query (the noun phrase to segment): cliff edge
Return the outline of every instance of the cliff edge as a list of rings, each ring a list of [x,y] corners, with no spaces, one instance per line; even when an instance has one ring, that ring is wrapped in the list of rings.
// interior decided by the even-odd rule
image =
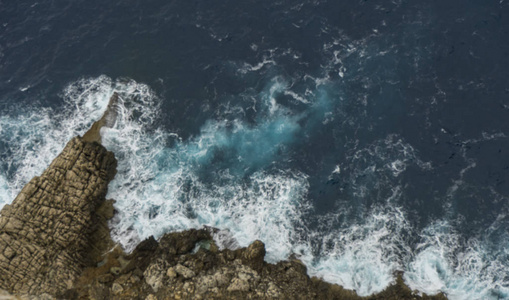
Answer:
[[[100,129],[104,126],[112,127],[115,122],[118,95],[114,94],[103,117],[92,125],[84,136],[71,139],[61,153],[39,177],[34,177],[21,191],[11,205],[6,205],[0,212],[0,299],[106,299],[367,299],[447,299],[444,295],[431,296],[417,295],[404,284],[399,273],[395,284],[378,294],[367,297],[360,297],[354,292],[316,278],[309,278],[305,265],[296,258],[274,264],[264,262],[265,246],[261,241],[255,241],[247,247],[235,250],[219,250],[212,237],[214,228],[194,229],[166,234],[158,241],[152,238],[145,240],[129,255],[111,240],[107,221],[114,215],[113,200],[105,200],[108,184],[116,174],[117,162],[113,154],[100,145],[101,140]]]
[[[34,177],[21,191],[11,205],[6,205],[0,212],[0,287],[12,293],[23,294],[39,294],[46,293],[57,295],[72,287],[74,281],[91,262],[92,245],[91,240],[94,232],[98,230],[100,216],[96,212],[103,203],[107,192],[108,184],[113,178],[116,172],[117,162],[113,154],[97,143],[84,142],[80,137],[74,137],[65,147],[62,152],[39,177]]]
[[[119,251],[112,251],[99,267],[87,269],[70,290],[64,295],[66,299],[140,299],[151,300],[174,299],[311,299],[347,299],[364,300],[387,299],[432,299],[443,300],[448,298],[441,294],[435,296],[417,295],[404,284],[400,274],[398,274],[396,283],[379,293],[368,297],[360,297],[353,291],[345,289],[338,285],[328,283],[316,277],[310,278],[304,264],[295,258],[273,264],[264,261],[265,247],[261,241],[255,241],[247,247],[235,250],[219,250],[211,237],[211,228],[198,230],[194,229],[166,234],[158,241],[151,238],[144,241],[128,256]]]

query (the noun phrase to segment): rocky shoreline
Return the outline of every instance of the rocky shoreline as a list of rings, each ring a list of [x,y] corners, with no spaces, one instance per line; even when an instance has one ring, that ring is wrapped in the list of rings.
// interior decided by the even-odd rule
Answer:
[[[399,273],[395,283],[382,292],[368,297],[360,297],[354,292],[315,277],[309,278],[305,265],[296,258],[274,264],[264,262],[265,248],[261,241],[255,241],[247,247],[235,250],[219,250],[212,237],[210,228],[165,234],[158,242],[152,238],[145,240],[129,255],[111,240],[107,221],[114,216],[113,200],[106,200],[108,183],[115,177],[117,162],[113,154],[100,145],[99,129],[103,126],[111,126],[116,115],[113,108],[118,97],[114,94],[105,114],[83,137],[74,137],[66,146],[61,153],[39,177],[34,177],[22,190],[11,205],[6,205],[0,212],[0,299],[196,299],[447,299],[441,294],[434,296],[418,295],[406,287]]]
[[[94,263],[92,257],[102,250],[96,249],[93,241],[100,230],[101,224],[107,228],[107,220],[101,220],[97,212],[104,202],[108,184],[115,175],[117,162],[113,154],[97,143],[85,142],[77,136],[70,141],[62,152],[39,177],[34,177],[21,191],[11,205],[6,205],[0,212],[0,288],[16,294],[47,294],[56,295],[67,289],[72,287],[74,281],[82,272],[85,267]]]
[[[158,242],[152,238],[141,243],[132,254],[126,255],[118,248],[108,254],[99,267],[86,269],[73,288],[68,290],[61,297],[68,299],[247,299],[446,299],[444,295],[430,296],[417,296],[405,285],[399,275],[396,283],[380,293],[367,297],[360,297],[354,292],[315,277],[311,278],[307,275],[305,266],[297,259],[291,259],[274,264],[264,262],[265,248],[261,241],[255,241],[246,248],[219,251],[208,229],[193,230],[166,234]]]

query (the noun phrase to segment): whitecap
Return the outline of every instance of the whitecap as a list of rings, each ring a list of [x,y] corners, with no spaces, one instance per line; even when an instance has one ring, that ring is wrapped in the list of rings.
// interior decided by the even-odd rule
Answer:
[[[313,261],[304,260],[311,275],[321,277],[327,281],[341,285],[345,288],[355,290],[360,296],[367,296],[385,289],[389,284],[394,283],[394,272],[402,269],[401,257],[407,254],[409,250],[406,245],[405,237],[411,229],[405,214],[402,209],[391,205],[384,207],[379,207],[370,212],[363,221],[353,223],[343,229],[333,230],[323,236],[321,249],[324,249],[317,260]],[[330,214],[329,218],[334,216]]]
[[[507,234],[497,237],[497,245],[489,245],[493,243],[486,240],[481,241],[475,238],[465,240],[448,221],[442,220],[429,225],[421,234],[421,243],[416,247],[413,259],[408,263],[404,276],[405,280],[411,288],[429,294],[435,294],[443,291],[451,300],[462,299],[503,299],[509,297],[509,285],[507,281],[507,259],[509,255],[507,239]]]

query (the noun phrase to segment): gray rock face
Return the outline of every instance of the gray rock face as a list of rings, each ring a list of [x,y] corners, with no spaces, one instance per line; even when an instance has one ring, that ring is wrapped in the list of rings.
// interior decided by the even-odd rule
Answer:
[[[0,288],[19,294],[38,294],[47,293],[56,295],[71,287],[75,279],[86,265],[90,265],[91,235],[99,224],[96,210],[104,202],[108,184],[114,178],[117,163],[113,154],[97,143],[83,141],[80,137],[74,137],[66,146],[62,152],[39,177],[34,177],[22,190],[11,205],[6,205],[0,212]]]

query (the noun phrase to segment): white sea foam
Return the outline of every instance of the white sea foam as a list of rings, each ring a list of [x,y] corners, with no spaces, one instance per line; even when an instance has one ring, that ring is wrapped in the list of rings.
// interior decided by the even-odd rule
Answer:
[[[2,162],[0,178],[0,206],[10,202],[26,182],[43,170],[73,136],[83,133],[103,112],[113,91],[119,92],[121,96],[119,117],[114,128],[103,130],[103,144],[114,152],[119,162],[117,175],[110,185],[108,197],[116,199],[117,215],[111,225],[114,238],[130,251],[141,240],[152,235],[157,237],[168,231],[211,226],[221,229],[215,238],[224,246],[246,246],[257,238],[266,243],[268,262],[284,259],[294,251],[306,263],[311,274],[355,290],[362,295],[368,295],[381,290],[394,281],[393,272],[402,269],[411,288],[431,294],[443,291],[452,299],[484,299],[509,298],[507,272],[508,245],[501,242],[497,247],[491,241],[471,239],[465,242],[449,223],[443,221],[434,223],[421,233],[421,240],[417,247],[409,245],[408,237],[418,235],[408,222],[408,216],[396,203],[401,191],[395,188],[382,205],[377,205],[359,218],[349,220],[344,207],[337,207],[334,211],[318,220],[318,229],[308,229],[303,219],[313,211],[306,198],[309,186],[307,175],[291,169],[278,170],[269,166],[285,145],[293,142],[300,129],[299,121],[302,115],[292,115],[276,101],[276,93],[285,93],[286,85],[277,80],[259,97],[266,113],[253,125],[237,120],[231,122],[210,120],[204,124],[199,135],[183,141],[174,133],[166,132],[157,126],[160,117],[159,100],[148,86],[129,80],[115,80],[103,76],[96,78],[79,80],[71,84],[63,91],[64,107],[57,109],[35,107],[17,115],[0,116],[0,133],[3,155],[11,159]],[[418,159],[416,151],[399,136],[391,135],[353,153],[347,163],[330,176],[341,176],[350,181],[360,200],[363,192],[379,185],[369,186],[364,176],[374,176],[373,181],[382,184],[397,182],[409,164],[415,164],[422,169],[430,169],[431,165]],[[320,124],[329,104],[325,96],[314,100],[317,92],[305,99],[310,101],[307,117],[316,117],[318,121],[307,124]],[[507,241],[505,217],[501,216],[487,231],[493,240]]]
[[[249,72],[257,71],[263,68],[264,66],[269,65],[276,65],[276,62],[272,59],[265,57],[264,56],[263,61],[262,61],[255,65],[247,64],[249,63],[244,63],[244,66],[238,69],[240,73],[245,74]]]
[[[402,209],[388,204],[385,208],[380,207],[375,209],[362,221],[354,222],[346,228],[339,230],[333,230],[323,236],[322,243],[323,252],[318,260],[314,262],[303,259],[308,265],[309,272],[313,275],[321,277],[327,281],[339,284],[348,289],[356,290],[359,295],[364,296],[381,291],[390,284],[394,282],[394,272],[402,269],[401,258],[409,252],[405,239],[410,230],[410,226]]]
[[[508,233],[496,234],[495,244],[485,238],[481,241],[474,238],[464,240],[447,221],[437,221],[421,232],[421,242],[416,246],[410,246],[408,238],[415,234],[403,210],[392,205],[387,206],[375,209],[360,222],[354,222],[347,228],[340,230],[334,230],[320,238],[322,251],[319,256],[311,255],[312,249],[300,246],[304,254],[301,258],[308,266],[309,273],[315,276],[321,277],[330,282],[340,284],[346,288],[356,290],[358,294],[366,296],[381,291],[394,281],[394,271],[404,271],[404,279],[411,289],[431,295],[443,292],[452,300],[467,299],[509,299],[509,284],[507,272],[507,260],[509,256]],[[489,229],[485,234],[490,236]],[[317,247],[316,243],[311,246]]]
[[[7,186],[8,191],[2,194],[3,203],[10,203],[21,189],[31,178],[40,174],[59,153],[70,139],[75,135],[82,134],[94,121],[100,117],[108,102],[108,95],[113,89],[111,80],[103,76],[95,79],[81,79],[76,84],[82,87],[72,95],[68,90],[64,91],[64,106],[58,109],[53,109],[41,107],[32,107],[15,115],[4,115],[0,117],[0,135],[4,144],[3,155],[10,158],[4,164],[2,172],[3,186]],[[95,91],[95,95],[91,95],[90,91]]]
[[[408,264],[404,277],[410,287],[429,294],[435,294],[439,292],[445,292],[450,299],[505,299],[509,297],[509,285],[507,271],[507,261],[509,254],[508,233],[496,237],[497,245],[493,245],[490,241],[472,238],[468,240],[464,240],[447,221],[438,221],[427,227],[421,234],[422,241],[415,249],[415,256]]]
[[[199,135],[186,141],[175,139],[174,135],[155,129],[150,132],[145,132],[146,122],[141,122],[134,115],[144,112],[150,120],[157,119],[158,110],[148,103],[151,97],[147,95],[146,99],[120,112],[115,128],[106,130],[103,135],[103,144],[116,153],[119,160],[118,172],[110,187],[108,196],[117,200],[116,207],[119,213],[113,222],[113,237],[129,251],[141,240],[153,235],[157,237],[168,231],[202,227],[206,225],[229,230],[240,246],[246,246],[257,238],[267,243],[267,259],[274,261],[286,256],[290,253],[295,225],[306,208],[305,196],[308,185],[306,175],[289,170],[247,172],[252,166],[268,164],[280,147],[289,140],[298,128],[297,120],[278,112],[278,105],[268,96],[267,101],[271,117],[254,127],[240,122],[209,121],[205,123]],[[217,159],[224,151],[235,158],[234,165],[226,164],[224,168],[220,168],[222,161]],[[271,90],[272,94],[279,88],[277,84]]]
[[[11,197],[11,193],[8,181],[7,180],[4,176],[0,176],[0,207],[2,207],[6,204],[10,203],[12,201]]]
[[[285,90],[284,93],[286,95],[288,95],[292,97],[296,100],[300,102],[305,104],[309,104],[311,102],[304,97],[290,90]]]

